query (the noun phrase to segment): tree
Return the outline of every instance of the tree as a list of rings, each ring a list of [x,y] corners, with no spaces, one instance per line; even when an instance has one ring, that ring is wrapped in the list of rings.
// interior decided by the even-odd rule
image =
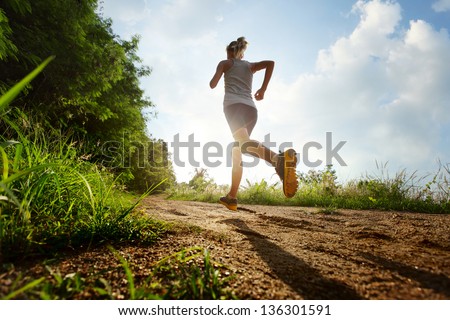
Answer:
[[[139,86],[139,78],[150,75],[151,69],[143,64],[137,53],[139,37],[135,36],[129,41],[123,40],[112,32],[112,20],[103,18],[96,12],[98,4],[96,0],[3,0],[2,11],[0,11],[0,68],[2,75],[0,82],[0,89],[8,87],[17,82],[46,58],[52,55],[57,57],[33,82],[15,104],[23,112],[36,114],[43,117],[45,123],[57,124],[63,129],[74,131],[84,140],[84,152],[90,155],[91,160],[100,162],[106,158],[109,160],[115,157],[100,146],[112,141],[121,142],[124,153],[131,154],[136,150],[131,143],[122,138],[126,135],[131,136],[133,141],[157,145],[157,141],[145,135],[146,117],[142,111],[153,108],[152,102],[144,96],[144,92]],[[133,174],[133,170],[143,170],[137,163],[120,170],[113,166],[116,171],[127,171],[137,178],[151,175]],[[166,176],[173,176],[166,165]],[[149,166],[146,170],[153,172],[156,168]]]
[[[12,32],[12,30],[9,24],[9,21],[4,12],[0,7],[0,61],[7,61],[11,59],[17,59],[16,55],[17,51],[17,48],[10,39]],[[7,91],[6,85],[0,81],[0,94],[1,94]]]

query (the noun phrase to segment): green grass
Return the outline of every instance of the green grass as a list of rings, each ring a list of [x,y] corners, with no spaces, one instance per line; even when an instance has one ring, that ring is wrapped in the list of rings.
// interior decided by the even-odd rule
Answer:
[[[61,137],[59,130],[39,130],[40,124],[18,112],[11,121],[11,114],[3,119],[12,132],[8,135],[17,137],[16,141],[2,141],[0,146],[2,175],[0,183],[0,251],[4,261],[13,260],[25,254],[38,254],[49,253],[69,247],[97,244],[107,241],[124,241],[134,239],[150,243],[155,241],[166,231],[163,223],[152,220],[133,211],[140,200],[131,201],[113,175],[105,168],[82,160],[75,147],[75,143],[68,137]],[[18,123],[26,124],[19,127]]]
[[[379,176],[367,176],[359,179],[340,184],[335,172],[331,166],[319,171],[310,171],[306,173],[299,173],[299,188],[297,194],[292,198],[288,199],[283,195],[280,183],[270,184],[264,179],[256,183],[247,182],[241,189],[238,196],[240,204],[285,205],[330,208],[336,209],[383,210],[408,211],[426,213],[450,213],[450,164],[440,166],[437,172],[433,175],[418,178],[415,173],[409,174],[404,170],[391,177],[387,173],[387,165],[377,165],[380,172]],[[170,199],[216,202],[218,198],[228,192],[228,186],[218,186],[204,171],[201,175],[197,175],[188,183],[181,183],[171,189],[169,195]]]

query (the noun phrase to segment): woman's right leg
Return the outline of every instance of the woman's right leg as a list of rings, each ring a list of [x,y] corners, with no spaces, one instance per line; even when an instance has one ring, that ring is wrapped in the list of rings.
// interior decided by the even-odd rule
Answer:
[[[264,146],[261,142],[254,140],[250,139],[249,132],[248,134],[247,128],[241,128],[234,132],[233,136],[236,142],[239,143],[239,148],[242,153],[251,155],[266,161],[276,167],[277,159],[277,154]]]

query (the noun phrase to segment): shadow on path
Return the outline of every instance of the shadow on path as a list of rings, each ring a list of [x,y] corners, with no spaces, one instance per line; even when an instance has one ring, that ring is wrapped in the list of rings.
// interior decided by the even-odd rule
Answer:
[[[267,264],[278,278],[288,285],[303,298],[309,300],[350,300],[361,299],[357,292],[352,288],[341,282],[323,277],[318,270],[310,266],[303,260],[283,250],[283,249],[267,239],[267,237],[249,228],[245,222],[239,219],[228,219],[221,222],[235,226],[236,231],[246,236],[260,256]]]
[[[428,288],[443,294],[449,298],[450,298],[450,278],[443,274],[437,274],[433,273],[413,267],[409,266],[405,264],[374,255],[370,253],[365,252],[360,254],[362,257],[379,265],[386,269],[408,278],[416,281],[420,283],[423,288]]]

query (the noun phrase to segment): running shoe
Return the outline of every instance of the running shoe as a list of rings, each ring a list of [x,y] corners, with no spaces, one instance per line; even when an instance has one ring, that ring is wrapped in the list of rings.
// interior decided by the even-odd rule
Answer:
[[[289,149],[284,152],[280,151],[275,169],[281,180],[283,184],[283,191],[286,197],[289,198],[293,197],[296,193],[298,188],[298,180],[296,172],[297,160],[296,153],[294,149]]]
[[[226,206],[229,210],[236,211],[237,211],[237,199],[233,199],[228,197],[228,195],[224,197],[221,197],[219,201],[222,205]]]

